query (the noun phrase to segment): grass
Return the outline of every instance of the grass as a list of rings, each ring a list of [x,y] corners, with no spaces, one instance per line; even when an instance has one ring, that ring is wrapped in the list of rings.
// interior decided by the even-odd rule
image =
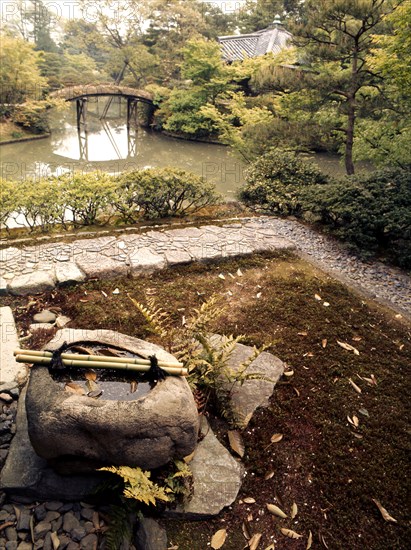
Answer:
[[[60,308],[63,314],[72,318],[71,326],[78,328],[109,328],[142,338],[152,339],[141,316],[132,306],[127,293],[143,302],[153,295],[178,323],[212,293],[217,293],[226,307],[212,329],[221,333],[245,334],[248,343],[259,345],[273,341],[271,351],[291,367],[295,375],[282,379],[277,386],[269,407],[258,411],[243,434],[246,450],[243,461],[247,474],[236,502],[216,519],[196,523],[165,521],[170,546],[175,545],[181,550],[204,550],[216,530],[226,527],[228,534],[223,550],[238,550],[247,545],[241,527],[248,517],[251,532],[263,534],[258,549],[264,549],[274,542],[276,550],[305,550],[309,531],[313,534],[313,548],[356,550],[401,550],[407,548],[411,531],[407,506],[410,439],[409,374],[411,335],[409,326],[392,312],[388,313],[366,302],[323,273],[289,253],[259,255],[207,264],[194,264],[136,278],[89,282],[72,288],[55,290],[34,298],[2,298],[3,304],[13,305],[20,330],[25,331],[34,313],[46,307]],[[299,507],[295,520],[277,518],[266,511],[266,503],[277,504],[288,514],[294,501]],[[228,446],[227,425],[210,415],[210,420],[219,438]],[[372,499],[377,499],[398,522],[385,522]],[[303,535],[301,540],[288,539],[279,530],[283,526]],[[358,355],[339,346],[338,341],[356,347]],[[283,433],[281,442],[269,444],[273,433]],[[359,418],[358,428],[353,427],[346,418]],[[378,384],[372,385],[365,380],[373,374]],[[243,497],[253,497],[256,503],[244,504]],[[349,379],[361,388],[358,394]],[[116,287],[120,294],[111,294]]]

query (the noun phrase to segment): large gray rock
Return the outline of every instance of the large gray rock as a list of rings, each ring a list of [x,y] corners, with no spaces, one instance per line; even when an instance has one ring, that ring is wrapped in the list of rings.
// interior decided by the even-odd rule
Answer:
[[[269,405],[269,400],[273,393],[276,384],[284,371],[284,363],[278,358],[267,352],[262,352],[247,368],[245,373],[258,375],[262,379],[253,379],[245,380],[242,384],[239,382],[225,384],[226,389],[229,393],[229,400],[232,413],[238,424],[244,427],[249,423],[253,414],[257,408]],[[235,372],[239,372],[244,364],[251,356],[255,352],[252,347],[241,344],[236,344],[227,362],[227,366]],[[216,335],[212,335],[210,339],[211,343],[216,347],[222,344],[225,340],[224,336]]]
[[[144,396],[132,401],[112,401],[67,393],[54,381],[45,367],[36,367],[31,371],[26,400],[29,433],[32,444],[37,453],[57,466],[70,465],[71,471],[78,468],[83,471],[103,465],[126,465],[152,469],[163,465],[175,458],[180,458],[192,453],[196,445],[198,430],[198,413],[191,391],[185,378],[171,376],[160,382]],[[57,333],[46,349],[57,349],[64,342],[93,342],[110,344],[145,357],[155,353],[160,360],[176,360],[161,347],[111,331],[86,331],[70,329],[63,329]]]
[[[150,518],[143,518],[139,523],[135,535],[134,542],[137,550],[167,550],[167,535],[165,529],[159,525],[156,521]]]
[[[6,491],[18,500],[21,497],[36,500],[46,500],[59,499],[71,501],[83,499],[92,493],[105,479],[103,472],[85,476],[81,475],[67,477],[58,475],[47,463],[47,461],[36,454],[29,439],[25,403],[26,387],[19,398],[16,422],[17,431],[12,441],[6,462],[1,472],[0,488]]]
[[[8,287],[10,293],[14,295],[24,295],[41,293],[54,288],[56,279],[55,278],[54,270],[52,271],[38,271],[28,274],[17,276],[13,278]]]
[[[171,510],[165,514],[169,517],[199,520],[218,515],[224,508],[231,505],[237,497],[242,481],[244,469],[240,461],[236,460],[222,444],[217,439],[204,417],[201,424],[201,433],[204,437],[198,445],[193,458],[189,464],[193,477],[193,494],[183,505],[178,506],[176,510]]]

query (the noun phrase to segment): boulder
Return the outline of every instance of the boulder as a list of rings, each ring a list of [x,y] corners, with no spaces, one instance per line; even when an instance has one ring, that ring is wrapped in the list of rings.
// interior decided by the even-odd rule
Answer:
[[[51,377],[46,366],[32,369],[27,390],[26,403],[29,435],[33,446],[38,455],[51,462],[56,468],[65,473],[89,471],[104,465],[125,465],[151,469],[159,467],[176,458],[181,458],[192,453],[197,443],[198,425],[197,409],[187,381],[183,377],[170,376],[156,384],[146,395],[130,401],[95,399],[86,396],[68,393]],[[57,332],[52,341],[45,347],[50,350],[57,349],[64,343],[85,343],[90,342],[115,346],[146,358],[155,353],[158,359],[175,360],[171,355],[158,346],[111,331],[91,331],[64,329]]]
[[[244,469],[240,461],[235,459],[230,453],[217,439],[204,417],[201,424],[201,434],[203,438],[198,445],[193,458],[189,464],[193,477],[193,491],[191,496],[174,510],[167,511],[165,515],[172,518],[200,520],[218,515],[225,507],[229,506],[235,501],[242,483]]]
[[[134,541],[137,550],[167,550],[167,535],[165,529],[159,525],[156,521],[150,518],[142,518],[139,523],[135,534]]]

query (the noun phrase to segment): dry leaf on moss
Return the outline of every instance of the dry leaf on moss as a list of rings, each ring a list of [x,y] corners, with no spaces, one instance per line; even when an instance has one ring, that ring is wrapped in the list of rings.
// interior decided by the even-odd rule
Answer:
[[[348,351],[353,351],[355,355],[359,355],[360,353],[355,347],[345,342],[342,342],[337,340],[338,345],[344,349]]]
[[[213,536],[211,540],[211,547],[213,550],[217,550],[221,548],[224,544],[227,536],[227,530],[225,529],[219,529]]]
[[[306,550],[310,550],[312,546],[312,543],[313,539],[311,530],[310,529],[308,539],[307,541]]]
[[[88,370],[84,373],[85,379],[91,381],[95,381],[97,378],[97,374],[94,370],[90,369],[91,370]]]
[[[302,538],[302,535],[299,534],[292,530],[284,528],[282,528],[280,529],[281,533],[290,538],[294,539],[298,539]]]
[[[282,440],[283,438],[283,434],[275,433],[271,438],[271,443],[276,443]]]
[[[249,523],[247,520],[245,520],[242,525],[242,531],[244,536],[247,541],[251,539],[251,533]]]
[[[267,503],[266,506],[268,510],[271,514],[275,515],[284,519],[288,517],[279,507],[273,504],[271,504]]]
[[[322,346],[324,349],[327,345],[327,339],[323,339],[322,342]]]
[[[357,393],[362,393],[362,391],[360,387],[354,382],[353,382],[351,378],[348,379],[350,383]]]
[[[250,497],[245,497],[243,500],[244,503],[248,504],[252,504],[256,502],[254,498]]]
[[[245,449],[242,437],[239,431],[229,431],[228,434],[229,442],[232,449],[232,450],[242,458],[244,455]]]
[[[397,523],[397,520],[391,516],[388,512],[381,504],[377,499],[372,499],[378,508],[382,516],[385,521],[390,522]]]
[[[248,543],[249,550],[257,550],[259,544],[261,539],[262,535],[261,533],[255,533],[251,538]]]
[[[298,507],[296,503],[294,502],[291,508],[291,514],[290,512],[291,519],[293,519],[297,516],[298,512]]]

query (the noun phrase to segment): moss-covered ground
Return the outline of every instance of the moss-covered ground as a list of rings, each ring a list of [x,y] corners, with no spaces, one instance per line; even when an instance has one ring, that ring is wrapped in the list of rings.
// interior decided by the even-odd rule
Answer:
[[[213,293],[220,295],[225,307],[212,330],[228,334],[244,334],[248,343],[260,345],[271,341],[271,351],[283,360],[295,373],[280,380],[269,407],[258,411],[242,434],[246,449],[243,461],[247,474],[236,502],[216,519],[192,523],[167,520],[166,524],[170,546],[180,550],[205,550],[214,532],[226,527],[228,535],[223,549],[239,550],[247,546],[241,527],[246,520],[252,533],[262,533],[259,549],[265,549],[274,543],[277,550],[305,550],[310,530],[313,537],[312,548],[355,550],[403,550],[409,547],[411,532],[409,501],[410,441],[410,384],[409,379],[411,331],[406,321],[391,311],[384,311],[365,301],[331,278],[289,253],[261,255],[206,264],[194,264],[131,279],[93,281],[71,288],[61,289],[35,297],[17,298],[4,297],[1,302],[12,305],[23,336],[35,312],[53,306],[72,319],[71,326],[78,328],[108,328],[143,338],[151,338],[143,319],[130,302],[127,293],[143,302],[154,296],[178,324]],[[266,503],[277,504],[289,515],[293,502],[299,506],[295,519],[280,519],[268,513]],[[226,424],[210,417],[211,422],[221,440],[228,445]],[[379,500],[398,523],[384,521],[373,499]],[[281,527],[292,529],[303,536],[294,541],[280,532]],[[276,433],[283,434],[281,441],[271,444],[271,436]],[[345,349],[338,342],[352,346],[358,353]],[[256,503],[244,504],[244,497],[252,497]],[[351,425],[347,417],[358,419],[358,426]]]

